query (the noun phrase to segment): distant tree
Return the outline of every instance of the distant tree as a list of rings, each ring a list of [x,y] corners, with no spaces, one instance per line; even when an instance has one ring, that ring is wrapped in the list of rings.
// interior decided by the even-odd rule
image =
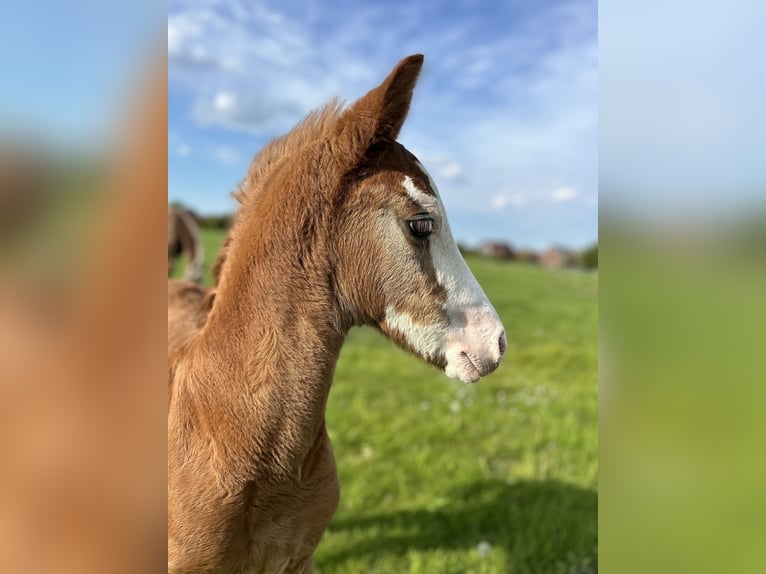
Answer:
[[[587,269],[598,269],[598,245],[597,243],[582,252],[581,257],[582,266]]]
[[[219,229],[223,230],[228,229],[231,225],[233,218],[230,214],[225,214],[221,215],[207,215],[199,218],[199,223],[200,227],[210,229]]]
[[[465,244],[461,242],[458,242],[458,248],[461,254],[465,256],[466,255],[474,255],[479,253],[478,249],[472,247]]]
[[[521,249],[516,252],[515,256],[515,260],[519,262],[536,265],[539,264],[539,260],[540,258],[539,254],[534,251],[527,249]]]

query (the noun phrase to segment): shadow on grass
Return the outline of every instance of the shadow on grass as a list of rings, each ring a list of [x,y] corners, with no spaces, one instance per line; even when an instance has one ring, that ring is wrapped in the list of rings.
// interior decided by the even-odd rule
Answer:
[[[371,564],[385,555],[403,555],[410,551],[461,550],[476,552],[479,543],[486,543],[505,552],[509,570],[518,571],[543,572],[562,570],[569,572],[589,572],[597,570],[597,493],[556,481],[529,481],[510,484],[499,481],[482,481],[454,490],[445,507],[436,510],[420,509],[339,518],[331,524],[330,531],[346,533],[350,542],[324,555],[320,565],[323,571],[330,572],[350,559],[362,559]]]

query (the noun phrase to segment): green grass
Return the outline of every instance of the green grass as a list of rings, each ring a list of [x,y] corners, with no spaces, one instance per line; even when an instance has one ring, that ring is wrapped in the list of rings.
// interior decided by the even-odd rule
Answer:
[[[353,329],[341,354],[327,410],[327,421],[341,480],[341,504],[316,553],[317,570],[323,573],[491,573],[588,572],[597,571],[597,276],[574,271],[551,271],[523,265],[469,257],[469,265],[502,318],[508,334],[508,352],[499,370],[472,386],[452,380],[391,344],[371,328]],[[223,234],[206,232],[207,258],[212,261]]]
[[[201,229],[201,241],[204,253],[204,271],[203,284],[208,285],[213,285],[212,268],[213,264],[224,241],[226,235],[226,231],[213,229]],[[172,274],[172,278],[182,278],[185,267],[186,259],[183,257],[178,259]]]

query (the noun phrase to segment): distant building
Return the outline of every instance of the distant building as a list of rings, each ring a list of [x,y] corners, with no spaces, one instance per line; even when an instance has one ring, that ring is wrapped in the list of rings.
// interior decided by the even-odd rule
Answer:
[[[481,246],[480,251],[484,256],[500,259],[506,259],[510,260],[515,259],[515,252],[511,246],[508,243],[495,241],[486,241]]]
[[[576,266],[577,260],[576,254],[570,250],[556,246],[555,245],[539,255],[539,264],[544,267],[549,268],[563,268]]]

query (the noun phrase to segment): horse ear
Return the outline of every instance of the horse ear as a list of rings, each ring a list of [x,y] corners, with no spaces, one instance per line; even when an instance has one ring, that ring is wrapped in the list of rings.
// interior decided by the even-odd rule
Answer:
[[[339,137],[344,140],[355,162],[375,154],[382,144],[395,142],[408,113],[413,92],[424,58],[420,53],[408,57],[399,62],[387,78],[377,87],[368,92],[343,113],[338,122]]]

